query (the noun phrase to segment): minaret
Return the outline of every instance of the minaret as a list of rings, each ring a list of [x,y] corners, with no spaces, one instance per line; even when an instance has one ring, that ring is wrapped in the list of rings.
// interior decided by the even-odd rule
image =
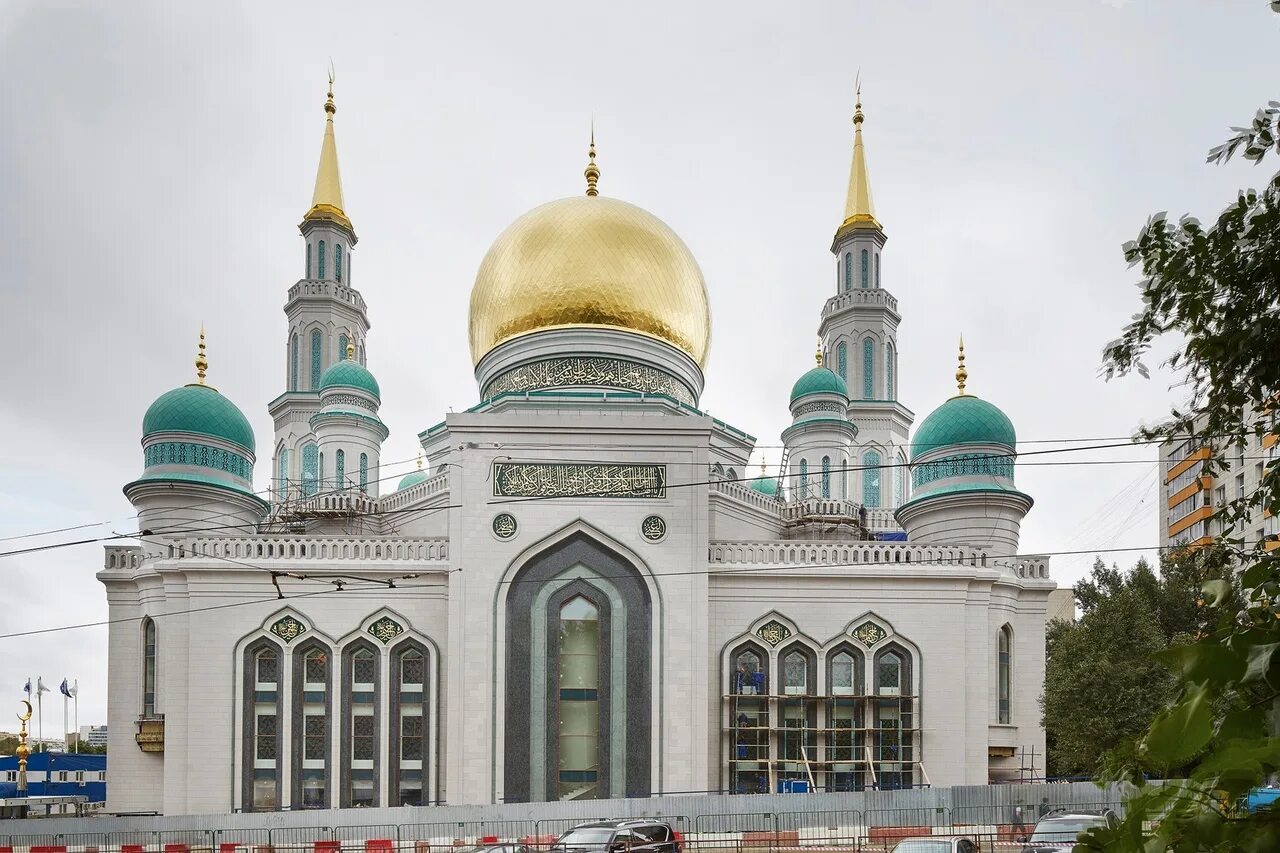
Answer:
[[[305,240],[303,277],[289,289],[285,309],[288,320],[284,392],[268,406],[276,426],[271,480],[273,501],[281,499],[291,487],[299,492],[305,480],[310,491],[323,480],[318,443],[307,421],[320,409],[320,380],[328,368],[346,358],[349,348],[354,346],[354,358],[362,365],[366,362],[365,341],[369,326],[365,300],[352,285],[352,251],[358,239],[344,205],[334,126],[335,108],[332,73],[323,109],[326,117],[312,201],[298,228]]]
[[[881,254],[887,238],[874,210],[863,132],[864,120],[859,85],[853,118],[854,141],[844,214],[830,248],[836,260],[835,293],[825,302],[818,331],[827,354],[825,364],[847,382],[850,399],[848,417],[858,428],[855,467],[861,469],[851,478],[849,499],[866,504],[869,511],[894,508],[906,499],[905,450],[914,414],[898,402],[898,325],[901,319],[896,298],[883,287]]]

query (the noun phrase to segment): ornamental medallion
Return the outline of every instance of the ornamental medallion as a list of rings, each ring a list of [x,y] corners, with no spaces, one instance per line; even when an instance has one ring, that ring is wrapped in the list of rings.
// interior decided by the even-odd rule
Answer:
[[[495,535],[501,539],[509,539],[513,537],[517,530],[517,522],[513,515],[506,513],[502,513],[494,517],[492,524],[492,529]]]
[[[659,541],[665,536],[667,529],[664,519],[657,515],[650,515],[643,520],[641,530],[644,537],[651,541]]]
[[[269,631],[282,639],[287,644],[307,630],[306,626],[297,619],[291,615],[286,615],[271,625]]]
[[[382,616],[368,627],[368,632],[384,644],[386,644],[404,631],[403,627],[389,616]]]
[[[777,620],[772,620],[759,628],[756,633],[760,638],[772,646],[776,646],[781,642],[792,636],[792,631]]]
[[[852,631],[852,635],[865,646],[869,647],[873,646],[883,640],[887,636],[887,632],[876,623],[868,621],[863,623]]]
[[[664,465],[518,463],[517,463],[494,463],[494,496],[526,497],[665,498],[666,469]]]

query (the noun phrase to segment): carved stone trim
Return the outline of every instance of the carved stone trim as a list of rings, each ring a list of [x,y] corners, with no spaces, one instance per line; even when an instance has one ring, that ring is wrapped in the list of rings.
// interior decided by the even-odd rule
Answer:
[[[524,463],[494,463],[494,496],[522,497],[665,498],[667,475],[665,465],[593,464]]]
[[[648,365],[615,358],[588,356],[567,356],[528,363],[499,374],[484,389],[482,397],[488,399],[503,393],[566,387],[609,387],[646,393],[664,394],[689,405],[695,405],[694,395],[689,388],[666,372]]]

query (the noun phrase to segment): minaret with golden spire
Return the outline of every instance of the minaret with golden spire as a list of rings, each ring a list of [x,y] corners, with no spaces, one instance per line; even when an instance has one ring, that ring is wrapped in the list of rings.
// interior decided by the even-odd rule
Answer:
[[[853,152],[846,199],[845,214],[841,229],[856,227],[868,227],[880,229],[880,225],[875,215],[862,132],[862,126],[865,119],[860,98],[860,80],[856,86],[856,99],[853,120],[855,131]]]
[[[584,176],[587,182],[586,196],[595,197],[599,195],[597,185],[601,173],[595,159],[596,153],[594,135],[594,121],[592,121],[590,134],[589,155],[589,162],[584,171]]]

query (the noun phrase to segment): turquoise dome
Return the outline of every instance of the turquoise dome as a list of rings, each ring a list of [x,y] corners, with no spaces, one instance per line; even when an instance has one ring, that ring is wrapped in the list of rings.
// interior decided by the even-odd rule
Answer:
[[[358,388],[367,392],[380,400],[380,387],[371,372],[354,360],[346,359],[338,362],[325,371],[321,378],[320,387],[321,391],[338,386]]]
[[[143,420],[143,438],[159,433],[174,432],[187,433],[222,439],[237,445],[253,453],[256,447],[253,432],[245,415],[228,399],[210,386],[191,384],[166,392],[148,408]]]
[[[847,399],[849,395],[846,383],[838,374],[823,366],[817,366],[810,370],[797,380],[792,389],[791,396],[792,401],[806,395],[823,393],[840,395]]]
[[[769,497],[776,497],[777,493],[777,479],[774,477],[762,476],[758,479],[752,480],[750,484],[751,489]]]
[[[962,395],[949,399],[929,415],[917,430],[912,440],[912,460],[938,448],[969,444],[984,444],[1000,445],[1016,450],[1016,433],[1013,425],[1007,416],[996,406],[972,395]]]
[[[402,490],[428,479],[428,475],[426,471],[420,470],[416,470],[404,476],[399,482],[396,490]]]

